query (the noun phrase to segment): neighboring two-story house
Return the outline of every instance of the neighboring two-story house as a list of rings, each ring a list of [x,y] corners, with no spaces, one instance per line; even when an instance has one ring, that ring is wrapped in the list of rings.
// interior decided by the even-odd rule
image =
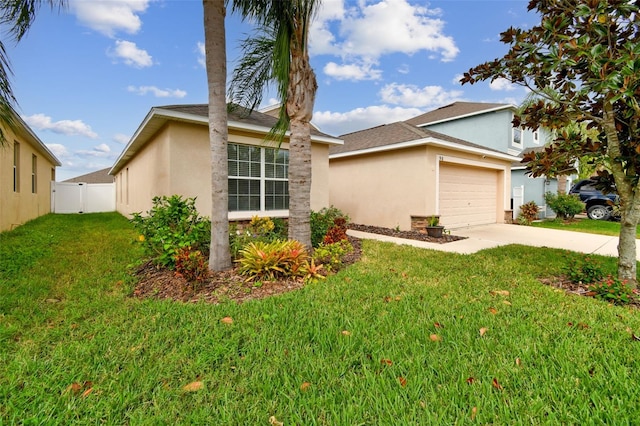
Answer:
[[[419,127],[469,141],[479,145],[516,156],[521,157],[523,152],[533,149],[539,149],[545,145],[549,138],[548,132],[543,129],[533,130],[512,127],[512,121],[517,107],[507,104],[489,103],[455,102],[406,121],[406,123]],[[553,215],[552,211],[546,208],[544,196],[546,192],[557,192],[557,180],[543,177],[533,178],[527,175],[525,166],[516,161],[511,168],[511,195],[514,218],[518,215],[520,205],[533,200],[541,209],[541,216]]]

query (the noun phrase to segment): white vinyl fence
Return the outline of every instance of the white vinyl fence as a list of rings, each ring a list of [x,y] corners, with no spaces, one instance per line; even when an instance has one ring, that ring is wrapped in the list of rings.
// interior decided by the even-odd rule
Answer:
[[[115,183],[97,183],[93,184],[81,183],[52,182],[51,203],[53,212],[62,214],[77,213],[111,212],[116,210],[116,194]]]

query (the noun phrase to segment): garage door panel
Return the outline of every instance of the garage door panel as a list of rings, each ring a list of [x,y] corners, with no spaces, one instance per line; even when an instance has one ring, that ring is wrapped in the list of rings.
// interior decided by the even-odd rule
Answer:
[[[458,227],[492,223],[496,223],[496,213],[498,190],[498,174],[496,170],[441,163],[440,168],[440,179],[439,196],[441,223],[445,226],[454,228]]]

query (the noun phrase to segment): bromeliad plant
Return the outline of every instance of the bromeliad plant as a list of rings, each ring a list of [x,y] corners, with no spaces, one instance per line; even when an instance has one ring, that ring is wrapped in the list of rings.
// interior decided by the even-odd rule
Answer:
[[[294,240],[283,241],[277,240],[270,242],[264,242],[258,241],[250,243],[240,251],[240,255],[238,272],[243,275],[247,276],[247,280],[265,280],[272,281],[280,279],[297,278],[313,279],[323,277],[319,272],[320,266],[315,264],[302,244]]]

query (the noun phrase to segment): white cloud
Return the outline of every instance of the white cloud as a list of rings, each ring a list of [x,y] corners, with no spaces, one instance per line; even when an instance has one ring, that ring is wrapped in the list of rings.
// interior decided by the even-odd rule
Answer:
[[[31,127],[41,130],[48,130],[58,134],[84,136],[94,139],[99,136],[92,130],[90,126],[84,123],[80,120],[62,120],[53,122],[51,117],[41,114],[34,114],[34,115],[23,117],[24,121]]]
[[[432,107],[441,106],[458,100],[463,96],[463,92],[458,90],[448,91],[439,86],[427,86],[420,88],[414,85],[392,83],[382,87],[379,93],[382,100],[387,103],[409,107]]]
[[[139,15],[145,12],[151,0],[120,0],[116,1],[92,0],[70,0],[70,8],[75,14],[80,23],[109,37],[114,37],[115,33],[123,31],[129,34],[135,34],[140,30],[142,23]]]
[[[62,160],[64,158],[70,155],[65,145],[59,144],[46,144],[46,145],[49,149],[57,158]]]
[[[381,78],[382,71],[379,69],[372,68],[373,64],[348,64],[340,65],[333,62],[328,62],[322,70],[325,74],[338,80],[350,80],[354,81],[369,80],[377,80]]]
[[[443,33],[445,22],[438,18],[441,14],[441,10],[429,8],[420,4],[411,5],[407,0],[382,0],[375,3],[359,2],[359,6],[345,9],[343,1],[328,1],[321,10],[311,29],[310,40],[312,54],[331,54],[343,57],[358,57],[373,61],[385,54],[398,53],[413,54],[423,50],[439,53],[442,61],[451,61],[458,55],[459,51],[453,38]],[[342,39],[336,40],[335,34],[339,34]]]
[[[510,91],[515,90],[517,86],[513,84],[509,81],[507,79],[501,78],[497,78],[490,83],[490,89],[496,91]]]
[[[132,86],[128,86],[127,90],[130,92],[136,93],[140,95],[145,95],[150,93],[156,97],[161,98],[171,97],[178,98],[182,98],[186,96],[187,92],[183,90],[177,89],[160,89],[154,86],[137,86],[139,87]]]
[[[401,64],[396,70],[398,73],[403,74],[407,74],[410,72],[410,68],[408,64]]]
[[[127,144],[129,141],[131,137],[128,135],[127,135],[119,133],[117,134],[116,134],[111,138],[116,142],[122,144]]]
[[[353,110],[342,113],[327,111],[319,111],[314,113],[312,122],[324,132],[334,135],[340,135],[384,124],[405,120],[423,113],[423,110],[416,108],[391,107],[384,105],[380,106],[371,106],[364,108],[357,108]]]
[[[148,67],[153,65],[152,57],[143,49],[139,49],[135,43],[123,40],[117,40],[115,43],[115,47],[110,51],[110,55],[118,59],[122,59],[125,64],[137,68],[141,68]]]
[[[198,58],[197,59],[198,63],[204,68],[206,68],[206,57],[205,46],[203,42],[198,42],[197,45]]]
[[[74,153],[77,155],[87,157],[100,157],[107,158],[112,157],[111,151],[110,147],[106,144],[101,144],[96,146],[91,150],[79,150]]]

